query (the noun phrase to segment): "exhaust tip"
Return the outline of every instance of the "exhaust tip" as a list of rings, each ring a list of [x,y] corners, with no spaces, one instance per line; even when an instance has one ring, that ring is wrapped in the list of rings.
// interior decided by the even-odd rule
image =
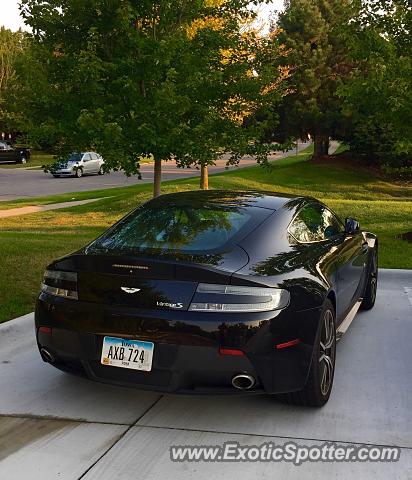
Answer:
[[[252,375],[246,374],[238,374],[232,378],[232,385],[236,388],[242,390],[247,390],[251,389],[255,385],[256,381],[254,377]]]
[[[40,353],[43,360],[44,361],[47,363],[53,364],[55,362],[55,358],[53,354],[47,349],[43,347],[43,348],[40,349]]]

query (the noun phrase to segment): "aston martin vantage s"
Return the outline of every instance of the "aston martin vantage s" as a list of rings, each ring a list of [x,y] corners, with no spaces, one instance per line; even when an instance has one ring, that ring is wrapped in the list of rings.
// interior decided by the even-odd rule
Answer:
[[[376,235],[361,230],[357,221],[350,217],[343,221],[327,206],[313,198],[285,196],[271,193],[220,191],[193,191],[160,196],[138,207],[81,250],[54,261],[47,267],[36,306],[35,321],[37,343],[43,360],[62,370],[83,375],[96,381],[169,393],[279,394],[288,401],[302,405],[321,406],[329,400],[335,371],[336,343],[349,326],[358,309],[371,309],[375,303],[378,274],[378,240]]]

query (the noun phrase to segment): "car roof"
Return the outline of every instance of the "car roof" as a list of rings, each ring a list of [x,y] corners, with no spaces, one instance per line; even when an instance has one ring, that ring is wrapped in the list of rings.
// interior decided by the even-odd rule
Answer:
[[[85,151],[77,152],[75,151],[71,153],[68,155],[73,155],[75,154],[82,155],[82,156],[86,154],[95,154],[99,156],[100,156],[97,152],[91,151]]]
[[[195,190],[162,195],[154,199],[150,200],[150,204],[154,206],[191,205],[195,206],[208,205],[233,206],[253,206],[273,210],[277,210],[288,204],[292,207],[300,205],[310,201],[317,201],[310,197],[295,196],[281,193],[268,192],[248,191],[214,190]]]

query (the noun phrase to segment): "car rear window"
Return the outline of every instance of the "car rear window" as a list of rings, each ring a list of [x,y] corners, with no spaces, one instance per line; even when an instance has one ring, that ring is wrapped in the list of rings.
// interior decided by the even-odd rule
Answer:
[[[153,208],[148,204],[130,214],[95,241],[88,247],[88,251],[98,251],[104,253],[129,253],[145,251],[154,252],[170,251],[185,253],[204,253],[221,251],[243,238],[268,216],[273,211],[257,207],[219,207],[215,205],[199,207],[183,206],[158,207]]]

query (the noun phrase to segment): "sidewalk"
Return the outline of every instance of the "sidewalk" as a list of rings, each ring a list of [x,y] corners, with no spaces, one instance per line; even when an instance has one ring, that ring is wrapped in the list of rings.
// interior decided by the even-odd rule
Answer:
[[[35,213],[51,210],[54,210],[71,207],[92,203],[107,197],[101,197],[103,198],[89,199],[77,201],[73,201],[50,204],[33,206],[19,207],[6,210],[0,210],[0,218],[5,218]]]

